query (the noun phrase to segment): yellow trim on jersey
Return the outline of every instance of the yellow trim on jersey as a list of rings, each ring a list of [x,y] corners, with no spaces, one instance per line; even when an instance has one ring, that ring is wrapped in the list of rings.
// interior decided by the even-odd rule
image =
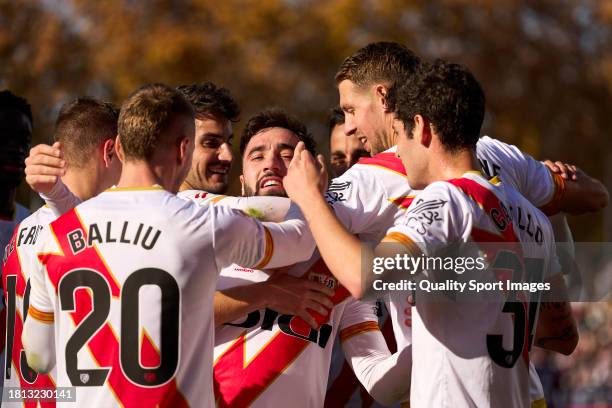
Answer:
[[[363,322],[348,327],[340,331],[339,335],[341,343],[357,335],[368,332],[376,331],[380,331],[380,329],[377,322],[371,321]]]
[[[545,399],[542,398],[542,399],[535,400],[531,402],[531,408],[547,408],[547,404]]]
[[[34,306],[30,305],[28,311],[28,316],[33,318],[43,323],[48,324],[53,324],[54,322],[54,313],[52,312],[44,312],[37,309]]]
[[[491,184],[498,185],[502,182],[501,181],[498,176],[495,176],[488,180]]]
[[[141,187],[112,187],[104,191],[106,192],[127,191],[143,191],[160,190],[164,190],[164,188],[158,185],[153,185],[155,186]]]
[[[255,269],[263,269],[270,261],[272,257],[274,249],[274,244],[272,236],[269,230],[263,226],[265,234],[265,247],[263,259],[260,261],[261,262],[252,268]]]
[[[215,204],[227,197],[226,195],[220,195],[210,200],[211,205],[212,204]]]
[[[405,246],[410,254],[414,256],[421,254],[422,252],[418,246],[411,238],[404,234],[396,231],[395,231],[388,234],[383,238],[382,242],[394,242],[399,243]]]

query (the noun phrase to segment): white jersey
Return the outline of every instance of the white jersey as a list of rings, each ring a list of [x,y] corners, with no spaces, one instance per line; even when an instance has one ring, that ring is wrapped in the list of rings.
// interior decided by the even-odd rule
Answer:
[[[536,313],[526,311],[518,300],[511,302],[501,290],[496,292],[496,297],[481,301],[424,301],[417,298],[412,330],[413,362],[410,402],[412,406],[461,407],[527,407],[531,406],[529,358],[526,325],[517,322],[537,321],[537,303],[532,303]],[[552,228],[546,216],[511,187],[492,180],[488,181],[479,174],[467,173],[459,179],[433,183],[417,196],[401,221],[388,232],[386,240],[404,243],[415,256],[420,252],[429,256],[438,254],[441,246],[458,242],[520,242],[518,258],[528,257],[542,259],[544,276],[548,277],[560,270],[555,254]],[[449,273],[427,270],[422,272],[431,280],[444,281]],[[520,216],[529,220],[529,227],[520,224]],[[509,311],[510,305],[520,305],[518,310]],[[486,278],[493,279],[490,270],[485,270]],[[527,281],[524,275],[520,281]]]
[[[312,254],[295,251],[280,255],[273,250],[274,241],[279,238],[277,225],[263,225],[242,213],[224,207],[195,205],[157,187],[136,189],[113,188],[77,206],[50,225],[40,258],[46,268],[33,274],[29,317],[55,324],[57,386],[76,386],[76,405],[81,406],[209,406],[214,406],[212,381],[213,321],[213,296],[219,270],[235,261],[250,267],[278,267],[305,260]]]
[[[216,399],[218,407],[271,407],[276,406],[323,407],[333,344],[337,333],[343,341],[358,334],[379,330],[373,303],[358,301],[350,297],[346,289],[340,287],[323,262],[317,252],[310,261],[296,265],[286,272],[294,276],[317,281],[335,289],[335,294],[331,299],[335,306],[327,317],[314,312],[313,316],[321,325],[318,330],[312,329],[299,317],[280,314],[272,309],[258,310],[240,319],[217,327],[215,333],[215,350],[214,375]],[[264,271],[234,265],[221,271],[217,288],[221,290],[266,281],[270,275]]]
[[[8,357],[10,357],[3,368],[3,377],[4,387],[21,388],[21,390],[42,388],[49,389],[55,388],[54,379],[55,375],[53,371],[48,375],[38,374],[29,367],[26,360],[21,341],[21,336],[29,302],[30,286],[30,276],[33,270],[39,269],[39,262],[37,256],[40,251],[41,242],[40,238],[42,229],[56,218],[48,207],[42,207],[20,223],[7,246],[3,260],[2,279],[3,290],[6,301],[7,325],[5,342]],[[3,405],[9,406],[22,407],[24,403],[18,402],[4,402]],[[27,402],[26,406],[35,406],[35,402]],[[42,407],[50,404],[42,402]]]

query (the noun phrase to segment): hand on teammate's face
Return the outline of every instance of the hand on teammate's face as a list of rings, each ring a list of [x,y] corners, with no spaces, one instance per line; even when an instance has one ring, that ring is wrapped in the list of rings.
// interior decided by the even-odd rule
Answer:
[[[546,160],[543,162],[553,173],[560,174],[565,180],[577,180],[578,168],[574,165],[569,164],[559,161],[553,162],[550,160]]]
[[[283,179],[283,185],[289,197],[299,205],[305,205],[310,198],[325,192],[327,188],[328,176],[323,156],[317,155],[317,162],[306,149],[304,143],[300,142],[296,146],[293,157],[288,169],[287,174]]]
[[[285,273],[279,272],[266,282],[269,292],[269,307],[279,313],[293,315],[301,317],[308,325],[315,329],[319,326],[312,314],[313,311],[323,316],[327,316],[334,305],[330,299],[334,294],[334,290],[320,283],[301,278],[297,278]]]
[[[63,176],[66,171],[66,162],[63,158],[61,147],[59,142],[55,142],[52,146],[40,144],[32,148],[29,155],[25,161],[26,166],[25,171],[27,183],[34,191],[45,194],[50,192],[55,185],[59,177]]]

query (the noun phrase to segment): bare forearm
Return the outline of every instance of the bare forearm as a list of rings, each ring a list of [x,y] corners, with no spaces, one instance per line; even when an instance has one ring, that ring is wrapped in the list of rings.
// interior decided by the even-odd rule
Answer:
[[[308,223],[320,253],[323,259],[330,270],[355,298],[360,298],[362,294],[361,263],[362,258],[361,243],[358,238],[348,232],[332,212],[322,196],[316,196],[306,205],[301,208]]]
[[[566,190],[561,203],[561,210],[568,213],[578,215],[587,212],[599,211],[607,206],[609,202],[609,193],[605,186],[598,180],[581,171],[577,172],[577,180],[566,181]]]
[[[540,307],[540,316],[539,321],[543,323],[538,326],[537,335],[534,343],[539,347],[558,352],[567,355],[571,354],[574,350],[577,344],[579,338],[577,328],[572,314],[571,305],[567,302],[543,302]]]
[[[233,321],[247,315],[252,312],[266,307],[265,294],[262,294],[263,284],[259,283],[249,285],[241,286],[215,292],[214,303],[214,317],[215,327],[219,326],[225,323]]]

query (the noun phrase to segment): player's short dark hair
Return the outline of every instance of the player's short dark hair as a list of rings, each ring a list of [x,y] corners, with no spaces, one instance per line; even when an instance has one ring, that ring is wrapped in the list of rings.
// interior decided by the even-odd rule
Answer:
[[[28,102],[25,98],[18,96],[14,94],[9,90],[4,90],[0,92],[0,110],[14,110],[23,114],[29,119],[32,124],[33,118],[30,104]]]
[[[339,125],[343,125],[345,122],[345,115],[342,109],[338,106],[336,106],[330,110],[328,121],[328,127],[330,136],[335,127]]]
[[[452,151],[465,148],[475,148],[480,132],[485,112],[485,96],[481,86],[469,69],[462,65],[449,63],[441,60],[437,60],[431,63],[422,64],[415,74],[407,78],[405,82],[391,91],[389,95],[389,102],[395,113],[396,117],[403,122],[409,137],[414,127],[414,117],[418,114],[430,122],[434,130],[447,150]]]
[[[237,122],[240,114],[240,108],[228,89],[218,86],[211,82],[207,82],[195,83],[187,85],[182,85],[177,88],[191,104],[195,112],[196,116],[220,116],[232,122]]]
[[[55,124],[54,140],[61,142],[64,155],[69,164],[76,167],[82,167],[92,156],[97,148],[107,140],[116,138],[117,132],[117,123],[119,115],[118,109],[110,103],[87,97],[80,97],[62,106]]]
[[[345,80],[349,80],[361,87],[364,87],[376,83],[381,83],[390,88],[407,76],[411,75],[420,63],[420,58],[412,51],[405,46],[395,42],[375,42],[367,45],[345,59],[340,66],[335,76],[335,80],[337,84]]]
[[[299,140],[304,142],[306,148],[311,154],[316,155],[316,143],[311,135],[308,131],[306,126],[294,116],[289,114],[282,109],[274,107],[275,108],[268,108],[252,116],[247,122],[243,131],[240,142],[240,151],[243,155],[249,140],[264,129],[277,127],[286,129],[294,133]]]
[[[124,101],[119,115],[118,132],[126,159],[146,160],[151,159],[160,144],[166,142],[160,139],[164,131],[170,127],[179,115],[194,119],[194,111],[191,105],[179,91],[166,85],[157,83],[145,85],[137,89]]]

